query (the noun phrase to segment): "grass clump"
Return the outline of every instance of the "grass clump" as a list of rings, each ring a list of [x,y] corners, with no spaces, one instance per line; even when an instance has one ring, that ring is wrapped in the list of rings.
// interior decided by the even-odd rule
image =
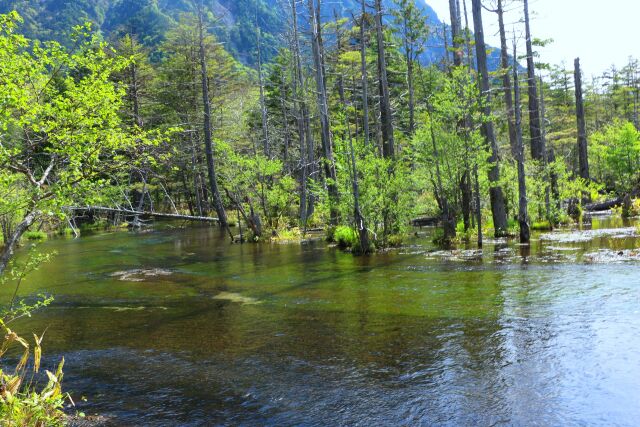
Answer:
[[[392,234],[387,238],[387,242],[386,242],[388,247],[401,247],[404,241],[404,236],[400,234]]]
[[[296,241],[301,239],[302,233],[300,229],[296,227],[292,227],[294,228],[290,228],[278,230],[275,231],[272,240],[279,241]]]
[[[337,226],[333,235],[333,241],[341,248],[345,249],[349,248],[353,248],[358,245],[358,236],[356,231],[350,227],[344,226]]]
[[[46,233],[42,231],[37,230],[33,231],[28,231],[24,233],[24,238],[28,240],[36,241],[40,241],[48,239],[47,238],[47,233]]]
[[[531,226],[531,230],[538,231],[552,231],[553,227],[551,223],[547,220],[541,220],[543,221],[538,221],[534,222]]]

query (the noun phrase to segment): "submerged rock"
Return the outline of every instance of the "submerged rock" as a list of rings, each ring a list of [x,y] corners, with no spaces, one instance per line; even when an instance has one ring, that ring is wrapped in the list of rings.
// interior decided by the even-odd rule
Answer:
[[[158,268],[153,269],[136,269],[124,271],[120,271],[110,274],[111,277],[117,277],[120,281],[140,282],[145,281],[148,277],[167,276],[173,274],[171,271]]]
[[[259,304],[262,302],[254,298],[244,296],[240,294],[231,292],[224,291],[213,297],[213,299],[218,300],[226,300],[232,302],[238,303],[242,305],[254,305]]]

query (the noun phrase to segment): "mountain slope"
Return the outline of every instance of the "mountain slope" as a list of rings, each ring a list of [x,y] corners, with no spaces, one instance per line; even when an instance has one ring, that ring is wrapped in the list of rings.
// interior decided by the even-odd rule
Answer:
[[[68,34],[73,26],[89,21],[108,38],[116,36],[123,31],[136,34],[145,45],[153,46],[162,40],[167,30],[177,23],[180,14],[192,10],[191,0],[0,0],[0,14],[16,9],[25,19],[24,29],[28,37],[44,40],[56,40],[63,43],[68,42]],[[246,64],[252,65],[255,61],[256,43],[256,21],[262,32],[262,45],[267,47],[264,54],[267,59],[275,54],[288,25],[287,0],[210,0],[204,2],[218,21],[213,30],[234,56]],[[334,10],[342,17],[349,17],[360,14],[360,0],[336,0],[323,3],[322,13],[325,20],[333,20]],[[435,30],[422,59],[424,63],[432,63],[442,59],[445,51],[442,30]],[[443,24],[431,7],[419,0],[424,14],[432,29],[441,29]],[[383,0],[387,9],[393,7],[393,0]],[[496,65],[499,52],[493,51],[492,62]]]

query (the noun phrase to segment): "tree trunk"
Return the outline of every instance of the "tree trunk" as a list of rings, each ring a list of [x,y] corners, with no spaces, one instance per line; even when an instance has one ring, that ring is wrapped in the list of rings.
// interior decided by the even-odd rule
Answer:
[[[312,50],[314,61],[318,108],[320,117],[321,131],[321,139],[324,159],[323,163],[327,184],[329,198],[330,214],[330,222],[335,226],[338,222],[338,214],[337,205],[339,197],[333,152],[331,131],[324,71],[325,67],[324,62],[320,23],[320,19],[314,6],[314,0],[308,0],[308,4],[310,17],[310,22],[312,29]],[[320,0],[318,0],[318,10],[320,5]]]
[[[460,14],[458,6],[457,0],[449,0],[449,7],[451,23],[451,31],[453,51],[453,62],[455,67],[462,65],[462,57],[463,55],[461,42],[461,29]]]
[[[409,100],[408,104],[409,110],[409,135],[412,136],[415,130],[415,98],[414,77],[413,70],[414,66],[414,62],[413,58],[408,58],[407,67],[407,80],[409,95]]]
[[[473,174],[474,172],[474,182],[475,204],[476,209],[475,211],[476,215],[477,237],[477,243],[479,248],[483,247],[482,221],[481,203],[478,170],[477,164],[475,164]]]
[[[363,120],[364,145],[368,147],[370,134],[369,125],[369,110],[368,87],[368,76],[366,52],[367,45],[366,44],[366,31],[365,27],[366,23],[366,7],[365,0],[361,0],[361,4],[362,10],[360,30],[360,42],[361,70],[362,88]]]
[[[294,90],[295,96],[299,105],[298,128],[300,144],[301,180],[300,203],[300,221],[304,228],[306,226],[308,219],[312,214],[313,208],[313,200],[308,193],[308,181],[313,169],[313,141],[310,126],[310,122],[308,109],[305,98],[306,94],[305,85],[302,69],[300,44],[298,32],[298,23],[296,0],[291,0],[291,6],[293,29],[293,37],[292,48],[294,55],[295,68],[294,79]]]
[[[524,0],[525,29],[526,35],[526,46],[527,62],[528,84],[529,120],[531,143],[531,149],[532,159],[544,162],[545,158],[545,148],[542,141],[540,125],[540,113],[538,99],[537,84],[535,70],[535,65],[532,46],[532,41],[530,27],[528,0]]]
[[[528,206],[524,160],[524,147],[522,133],[522,118],[520,92],[517,58],[516,44],[514,38],[513,54],[514,62],[513,73],[515,101],[515,119],[517,150],[517,164],[518,178],[519,204],[518,219],[520,231],[520,243],[530,243],[530,231],[528,217]]]
[[[384,41],[381,0],[375,0],[375,17],[378,54],[379,89],[380,95],[381,125],[383,148],[383,156],[386,158],[393,158],[395,155],[394,133],[392,119],[386,60]]]
[[[366,225],[365,219],[361,211],[360,204],[360,196],[358,178],[358,173],[355,154],[349,120],[349,112],[344,94],[344,88],[343,86],[344,78],[341,73],[338,80],[340,97],[343,108],[344,118],[346,130],[346,137],[349,143],[349,152],[352,174],[351,178],[352,182],[352,189],[354,200],[354,220],[358,233],[360,245],[360,253],[363,254],[369,253],[371,249],[370,247],[369,232]]]
[[[513,100],[511,90],[511,81],[510,74],[508,70],[510,67],[508,55],[508,50],[504,20],[503,0],[498,0],[498,7],[497,11],[498,15],[500,37],[501,43],[501,66],[503,70],[503,84],[504,96],[507,118],[510,145],[513,157],[516,158],[517,154],[516,140],[517,136],[513,118],[514,113],[513,106]]]
[[[211,124],[211,107],[209,97],[207,62],[204,43],[204,14],[201,2],[198,14],[199,36],[199,53],[202,83],[202,94],[204,109],[204,126],[205,150],[209,179],[209,184],[211,189],[214,207],[218,216],[221,227],[228,227],[228,223],[226,214],[218,187],[214,161]]]
[[[290,173],[289,160],[289,153],[290,137],[288,108],[287,108],[285,95],[286,91],[285,78],[284,71],[281,78],[281,93],[280,100],[282,113],[283,117],[284,131],[283,161],[284,169],[287,174]]]
[[[582,78],[580,66],[580,59],[576,57],[574,64],[575,88],[577,125],[578,131],[578,149],[579,171],[580,177],[586,180],[590,179],[588,156],[586,125],[582,88]]]
[[[545,154],[546,175],[544,179],[549,181],[545,183],[545,203],[546,217],[550,224],[553,226],[555,222],[552,212],[551,205],[551,201],[552,195],[556,193],[558,190],[553,188],[554,184],[557,185],[557,175],[554,179],[554,173],[549,166],[552,163],[551,156],[552,149],[548,148],[546,138],[547,137],[546,130],[546,110],[545,103],[544,82],[541,76],[539,77],[540,91],[540,104],[541,126],[541,135],[546,152]]]
[[[39,212],[33,211],[27,214],[20,223],[16,226],[11,235],[6,242],[0,254],[0,277],[2,277],[9,263],[22,236],[35,221]]]
[[[460,189],[462,197],[461,203],[464,228],[465,232],[469,230],[471,226],[471,213],[472,195],[470,173],[468,167],[464,172],[460,181]]]
[[[257,48],[257,52],[259,89],[259,97],[261,112],[262,138],[263,138],[263,153],[268,159],[270,156],[270,152],[268,128],[268,118],[267,109],[265,101],[262,64],[261,45],[261,31],[258,24],[256,15]]]
[[[203,210],[201,194],[200,190],[199,175],[197,163],[196,149],[195,144],[193,138],[193,132],[189,132],[190,145],[191,151],[191,165],[193,177],[193,183],[195,194],[196,205],[197,211],[199,216],[203,216]]]
[[[438,193],[436,197],[439,201],[442,212],[443,226],[443,238],[445,245],[450,243],[456,238],[456,222],[454,213],[449,204],[448,198],[443,186],[442,176],[440,166],[441,157],[440,157],[436,139],[434,126],[435,126],[433,118],[434,113],[430,103],[428,103],[430,126],[430,133],[434,158],[436,167],[436,193]]]
[[[507,232],[507,218],[505,205],[505,201],[502,188],[499,184],[500,177],[499,160],[499,152],[495,134],[493,124],[490,120],[485,120],[482,127],[482,132],[487,145],[491,151],[490,161],[492,165],[489,171],[490,191],[490,197],[492,213],[496,237],[504,236]],[[481,0],[472,0],[472,12],[475,30],[476,50],[476,55],[479,74],[480,72],[480,94],[482,109],[486,119],[489,119],[491,115],[491,100],[486,48],[483,29]]]

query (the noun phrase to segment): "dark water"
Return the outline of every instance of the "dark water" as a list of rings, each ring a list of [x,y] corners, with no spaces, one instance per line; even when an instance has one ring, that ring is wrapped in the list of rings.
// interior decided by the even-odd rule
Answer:
[[[640,425],[640,263],[617,255],[633,258],[640,243],[632,229],[567,234],[537,239],[529,250],[512,243],[490,243],[482,255],[462,251],[438,253],[424,237],[399,250],[370,257],[354,257],[316,242],[304,245],[228,245],[214,228],[190,228],[135,234],[124,232],[99,234],[78,239],[49,241],[42,246],[59,254],[21,289],[23,295],[44,291],[56,296],[53,306],[16,325],[20,333],[47,331],[44,346],[49,366],[66,356],[65,385],[82,411],[107,415],[123,425],[543,425]],[[594,229],[634,225],[594,219]],[[134,269],[145,269],[137,274],[124,274]],[[3,289],[0,297],[7,298],[9,289]]]

